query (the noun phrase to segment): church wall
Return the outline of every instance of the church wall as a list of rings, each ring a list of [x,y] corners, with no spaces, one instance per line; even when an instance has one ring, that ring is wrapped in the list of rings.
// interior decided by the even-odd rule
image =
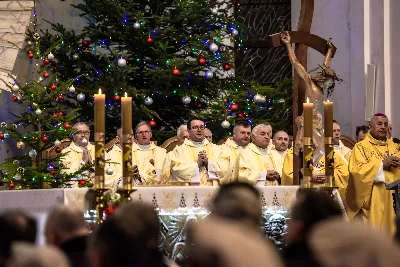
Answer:
[[[344,80],[341,84],[337,84],[334,93],[329,100],[334,102],[334,117],[341,125],[342,134],[350,136],[354,138],[355,127],[364,123],[365,93],[365,83],[363,45],[363,1],[337,0],[333,1],[327,0],[319,0],[315,2],[313,21],[311,29],[311,33],[318,35],[325,39],[332,37],[334,45],[338,48],[336,55],[332,60],[332,67],[340,78]],[[324,56],[309,48],[308,53],[308,66],[307,70],[310,71],[322,64]],[[292,0],[292,29],[296,31],[301,5],[301,0]]]

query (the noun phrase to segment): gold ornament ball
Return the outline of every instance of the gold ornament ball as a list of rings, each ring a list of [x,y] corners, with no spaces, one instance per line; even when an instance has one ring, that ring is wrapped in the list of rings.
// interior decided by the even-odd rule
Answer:
[[[16,145],[18,147],[16,148],[23,149],[24,149],[25,145],[26,144],[22,141],[18,141]]]

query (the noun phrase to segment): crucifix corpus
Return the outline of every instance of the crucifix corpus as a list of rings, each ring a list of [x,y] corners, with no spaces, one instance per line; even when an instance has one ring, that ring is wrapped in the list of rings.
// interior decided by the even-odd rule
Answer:
[[[335,72],[330,68],[331,58],[335,56],[336,48],[332,43],[330,39],[326,40],[316,35],[310,33],[313,15],[314,5],[314,0],[302,0],[299,20],[297,30],[270,35],[267,39],[259,40],[253,40],[246,42],[245,46],[253,48],[272,48],[281,46],[285,46],[288,50],[289,58],[295,69],[293,89],[293,136],[296,136],[293,161],[293,185],[299,185],[300,167],[300,162],[299,149],[302,145],[302,137],[303,133],[302,128],[303,120],[300,116],[303,112],[303,104],[307,97],[314,105],[314,115],[315,113],[313,140],[316,147],[315,151],[319,151],[319,148],[323,150],[322,118],[317,111],[318,107],[322,103],[325,89],[327,91],[328,97],[332,93],[335,83],[338,79]],[[307,71],[307,52],[309,46],[325,56],[320,74],[315,75],[310,75]],[[291,43],[295,43],[295,51],[292,51]]]

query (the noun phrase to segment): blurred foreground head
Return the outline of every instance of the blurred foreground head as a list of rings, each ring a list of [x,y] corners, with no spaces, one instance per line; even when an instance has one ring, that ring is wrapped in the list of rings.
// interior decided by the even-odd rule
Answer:
[[[130,266],[142,266],[140,267],[150,266],[154,267],[163,266],[162,256],[158,248],[158,238],[160,230],[160,226],[158,217],[152,206],[139,202],[135,202],[122,205],[114,216],[107,220],[96,229],[89,243],[89,256],[92,267]]]
[[[234,183],[223,184],[219,189],[211,204],[210,210],[212,215],[233,221],[239,222],[255,228],[259,230],[260,226],[262,211],[262,206],[259,191],[251,184],[243,182],[232,182]]]
[[[10,257],[11,253],[11,249],[12,243],[18,241],[29,242],[34,243],[36,238],[37,226],[35,219],[31,218],[24,213],[19,211],[11,211],[6,213],[5,213],[0,216],[0,264]]]
[[[276,249],[273,245],[266,241],[259,231],[249,228],[243,228],[242,224],[215,217],[210,217],[192,225],[188,233],[189,242],[193,243],[194,247],[190,262],[184,266],[199,267],[256,267],[263,267],[268,266],[279,267],[284,266]]]
[[[338,203],[337,203],[323,190],[308,189],[298,190],[296,201],[291,209],[291,218],[288,222],[288,232],[286,238],[286,242],[289,244],[306,239],[311,229],[318,223],[327,219],[338,217],[342,217],[343,213]]]

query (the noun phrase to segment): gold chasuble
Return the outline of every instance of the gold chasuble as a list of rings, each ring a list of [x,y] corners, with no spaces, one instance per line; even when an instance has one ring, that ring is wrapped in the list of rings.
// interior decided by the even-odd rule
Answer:
[[[349,164],[350,177],[348,187],[346,192],[347,202],[347,212],[350,219],[360,212],[364,220],[376,228],[383,229],[393,234],[395,231],[395,214],[393,206],[392,191],[386,190],[385,183],[390,183],[400,178],[400,173],[399,169],[384,170],[382,162],[386,157],[391,156],[400,157],[399,152],[392,140],[382,141],[377,140],[368,133],[365,139],[357,143],[353,149],[350,157]]]
[[[235,173],[235,167],[236,161],[239,155],[244,149],[246,147],[242,147],[236,144],[236,142],[232,140],[234,139],[228,138],[225,143],[220,146],[221,153],[220,157],[216,160],[219,164],[221,168],[224,175],[225,176],[220,179],[221,184],[228,183],[232,181],[233,174]]]
[[[161,180],[161,172],[164,161],[166,157],[166,149],[156,146],[152,141],[149,145],[142,145],[135,143],[132,144],[132,164],[138,166],[140,177],[141,175],[142,182],[153,182]]]
[[[341,156],[334,152],[334,173],[335,185],[339,187],[338,191],[343,202],[345,202],[345,192],[347,187],[349,176],[348,165]],[[284,162],[282,177],[281,181],[282,185],[293,185],[293,150],[292,148],[288,150]],[[324,174],[325,172],[325,156],[323,154],[318,163],[313,171],[313,174],[321,173]],[[304,185],[308,182],[303,179],[301,182],[302,185]],[[323,184],[315,184],[315,186],[323,186]]]
[[[211,143],[206,139],[201,142],[197,142],[185,139],[184,143],[173,150],[173,154],[171,160],[171,180],[174,181],[190,183],[194,185],[211,186],[219,185],[219,179],[223,177],[222,169],[215,160],[220,156],[220,150],[218,146]],[[203,166],[199,168],[197,162],[199,151],[205,151],[208,159],[208,166]]]
[[[282,173],[283,169],[284,161],[288,150],[282,151],[277,151],[276,149],[272,149],[271,154],[271,155],[274,159],[274,161],[276,165],[276,172],[277,170],[282,178]]]
[[[111,147],[111,149],[107,151],[106,152],[105,157],[107,162],[105,168],[106,170],[110,168],[113,172],[112,175],[105,175],[105,187],[113,189],[116,189],[117,185],[117,184],[122,177],[122,150],[119,145],[115,144]]]
[[[344,145],[342,142],[342,141],[339,140],[339,145],[334,145],[334,149],[335,153],[336,153],[340,156],[341,156],[344,161],[348,164],[348,163],[351,153],[352,150]]]
[[[278,171],[276,163],[271,155],[271,151],[269,148],[263,149],[258,147],[251,142],[240,154],[237,159],[235,169],[235,173],[232,179],[241,181],[248,182],[254,185],[279,185],[277,181],[270,181],[266,180],[267,170],[273,170]]]
[[[63,154],[65,154],[62,158],[62,162],[64,166],[63,172],[70,174],[77,171],[85,164],[82,160],[83,154],[83,149],[79,146],[78,146],[73,142],[71,142],[71,143],[68,147],[63,149]],[[94,163],[95,157],[95,148],[93,144],[88,143],[87,148],[90,154],[92,160]]]

